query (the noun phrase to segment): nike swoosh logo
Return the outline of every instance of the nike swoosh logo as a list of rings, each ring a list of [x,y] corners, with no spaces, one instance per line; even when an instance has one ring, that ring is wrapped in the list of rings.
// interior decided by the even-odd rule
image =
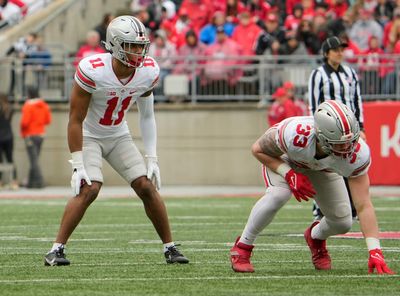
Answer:
[[[377,254],[375,255],[376,254],[371,254],[371,258],[372,258],[376,259],[380,261],[384,261],[384,260],[381,256]]]
[[[53,266],[55,262],[55,258],[51,259],[53,260],[48,260],[46,257],[46,261],[49,265]]]
[[[293,185],[294,189],[298,190],[297,189],[297,185],[296,178],[297,180],[296,176],[292,176],[291,179],[291,181]]]

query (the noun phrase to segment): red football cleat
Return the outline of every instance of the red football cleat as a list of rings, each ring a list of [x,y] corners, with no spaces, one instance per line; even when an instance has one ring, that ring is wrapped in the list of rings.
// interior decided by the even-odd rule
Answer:
[[[239,242],[240,237],[238,237],[235,242],[234,246],[231,248],[230,253],[231,257],[232,269],[236,272],[254,272],[254,268],[250,261],[250,259],[254,246],[250,245],[242,244],[244,243]]]
[[[317,225],[320,221],[315,221],[309,228],[308,227],[304,233],[304,237],[310,249],[312,256],[312,261],[315,267],[315,269],[320,270],[330,270],[331,268],[331,259],[329,255],[328,251],[326,248],[326,240],[324,240],[312,239],[311,235],[311,231],[313,227]]]

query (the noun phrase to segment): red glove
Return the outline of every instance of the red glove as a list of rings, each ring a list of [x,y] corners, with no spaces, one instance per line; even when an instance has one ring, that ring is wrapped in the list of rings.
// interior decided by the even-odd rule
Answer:
[[[374,249],[369,251],[368,269],[368,273],[374,273],[374,269],[376,268],[377,273],[380,274],[395,274],[395,272],[389,269],[385,262],[383,254],[381,249]]]
[[[308,178],[308,177],[300,173],[296,172],[292,169],[290,169],[285,176],[285,180],[286,180],[292,192],[296,199],[300,202],[303,200],[308,201],[310,197],[311,199],[316,193],[316,192]]]

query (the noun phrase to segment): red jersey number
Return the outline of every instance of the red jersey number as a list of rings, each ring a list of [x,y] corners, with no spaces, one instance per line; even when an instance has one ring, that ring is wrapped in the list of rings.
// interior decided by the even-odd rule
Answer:
[[[153,59],[149,58],[145,58],[143,65],[145,67],[155,67],[155,64]]]
[[[89,61],[94,69],[98,67],[100,67],[104,66],[104,64],[101,59],[102,58],[99,58],[90,60]]]
[[[350,158],[350,163],[355,163],[355,162],[357,158],[357,154],[359,151],[361,147],[360,143],[358,143],[357,142],[356,147],[353,153]]]
[[[115,110],[117,106],[119,99],[118,97],[114,97],[107,101],[108,106],[103,116],[100,120],[99,123],[103,125],[109,126],[112,125],[116,125],[120,124],[123,119],[125,112],[125,110],[129,107],[130,101],[132,97],[131,96],[124,98],[121,104],[120,110],[118,112],[118,117],[117,119],[113,121],[112,117]]]
[[[307,145],[308,141],[308,136],[310,135],[311,131],[311,126],[307,125],[304,128],[302,124],[298,124],[296,128],[297,135],[295,136],[293,141],[293,145],[297,147],[301,147],[303,148]]]

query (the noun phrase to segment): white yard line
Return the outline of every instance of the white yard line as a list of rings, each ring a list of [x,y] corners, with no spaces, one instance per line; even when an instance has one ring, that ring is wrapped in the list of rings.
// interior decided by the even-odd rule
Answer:
[[[140,278],[136,277],[128,278],[76,278],[72,279],[66,278],[32,279],[18,280],[20,279],[12,280],[0,280],[0,283],[5,284],[13,284],[18,283],[23,284],[42,283],[59,284],[60,282],[76,284],[78,282],[86,283],[87,282],[102,282],[106,281],[119,282],[147,282],[160,281],[164,282],[173,281],[222,281],[220,280],[228,281],[251,280],[270,280],[311,279],[315,280],[322,279],[363,279],[367,278],[370,280],[378,279],[380,281],[382,280],[382,276],[367,275],[331,275],[326,274],[322,275],[284,275],[280,276],[276,275],[267,275],[263,276],[247,275],[227,276],[181,277],[174,277],[170,278],[166,277],[152,277]],[[398,278],[400,275],[385,275],[385,278]]]
[[[265,190],[262,186],[241,186],[219,185],[217,186],[163,186],[160,192],[162,196],[169,198],[173,197],[188,198],[219,197],[217,198],[244,196],[256,197],[264,194]],[[71,197],[71,191],[70,187],[57,187],[49,186],[45,188],[35,190],[31,189],[21,188],[17,191],[9,190],[4,190],[0,191],[0,198],[34,198],[39,199],[48,198],[57,198],[66,199]],[[130,198],[136,196],[132,189],[127,186],[104,186],[100,192],[99,198],[103,199],[120,198]],[[370,191],[373,196],[391,197],[398,198],[400,195],[400,186],[371,186]]]
[[[81,266],[79,267],[96,267],[129,266],[164,266],[167,264],[164,262],[116,262],[114,263],[110,262],[104,263],[98,262],[100,263],[71,263],[75,267]],[[264,264],[309,264],[312,262],[309,260],[252,260],[252,263],[259,265]],[[15,268],[34,268],[41,267],[42,262],[36,263],[30,264],[22,263],[19,265],[15,264],[11,265],[0,265],[0,269]],[[211,261],[191,261],[189,265],[229,265],[230,263],[228,260],[222,261],[209,260]],[[351,261],[354,263],[366,263],[366,259],[355,259]],[[400,262],[400,259],[386,259],[385,262]],[[334,259],[334,262],[348,262],[348,259]],[[304,266],[301,266],[297,269],[304,269]],[[293,267],[290,268],[293,269]]]
[[[154,254],[161,253],[161,245],[157,248],[138,248],[134,249],[114,248],[98,248],[94,249],[90,248],[75,248],[71,251],[70,249],[67,250],[67,254],[109,254]],[[264,247],[257,247],[257,252],[297,252],[309,252],[308,246],[302,245],[292,245],[286,246],[279,244],[271,245]],[[0,256],[19,255],[41,255],[45,253],[46,249],[36,248],[24,248],[2,247],[0,250]],[[214,252],[229,253],[229,245],[225,248],[183,248],[184,251],[189,253],[209,253]],[[328,248],[332,251],[338,251],[347,253],[365,251],[365,247],[349,246],[329,246]],[[383,249],[385,253],[400,253],[400,247],[385,247]]]
[[[49,242],[54,240],[54,238],[53,237],[49,238],[45,238],[41,237],[37,238],[33,237],[17,236],[0,236],[0,241],[30,241]],[[73,239],[69,240],[72,242],[87,241],[115,241],[115,239],[111,238],[89,238],[85,239]]]

